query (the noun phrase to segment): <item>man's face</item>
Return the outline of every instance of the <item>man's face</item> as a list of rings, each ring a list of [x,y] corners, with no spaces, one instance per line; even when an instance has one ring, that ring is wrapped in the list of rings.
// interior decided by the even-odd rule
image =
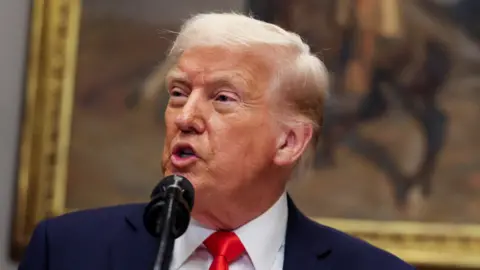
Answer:
[[[273,159],[276,149],[276,123],[271,113],[272,108],[268,100],[266,91],[269,86],[272,73],[271,65],[258,53],[248,52],[239,50],[234,52],[215,47],[190,49],[184,52],[175,67],[167,76],[167,82],[170,99],[165,112],[166,134],[163,156],[164,175],[180,174],[188,178],[194,186],[196,191],[195,208],[200,209],[212,207],[221,208],[221,204],[236,200],[243,200],[248,197],[252,189],[262,188],[262,177],[268,174],[273,168]]]

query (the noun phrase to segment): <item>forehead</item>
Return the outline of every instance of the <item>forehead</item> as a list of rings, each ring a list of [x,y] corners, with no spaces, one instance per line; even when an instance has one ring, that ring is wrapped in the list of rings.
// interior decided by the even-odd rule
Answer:
[[[200,74],[203,80],[213,79],[219,76],[224,77],[226,76],[231,78],[240,77],[244,81],[251,85],[253,84],[257,85],[269,81],[273,71],[273,65],[262,52],[261,48],[243,49],[229,49],[218,47],[197,47],[185,51],[181,56],[178,61],[176,70],[179,71],[189,79],[194,81]]]

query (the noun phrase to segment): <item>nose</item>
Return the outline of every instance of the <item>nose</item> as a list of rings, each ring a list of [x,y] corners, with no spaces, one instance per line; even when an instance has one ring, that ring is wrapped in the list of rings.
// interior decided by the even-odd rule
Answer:
[[[205,118],[204,111],[203,107],[205,106],[203,99],[199,92],[192,91],[192,92],[189,96],[187,101],[175,119],[175,123],[179,130],[185,133],[189,133],[200,134],[205,131]]]

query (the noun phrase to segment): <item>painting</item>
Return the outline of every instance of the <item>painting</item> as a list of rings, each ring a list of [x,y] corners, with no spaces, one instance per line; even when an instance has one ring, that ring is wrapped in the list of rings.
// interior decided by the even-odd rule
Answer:
[[[163,140],[163,107],[166,101],[164,95],[145,100],[144,93],[149,75],[162,64],[170,44],[184,19],[194,13],[205,11],[248,10],[253,16],[298,32],[325,63],[331,74],[331,97],[325,109],[326,117],[314,167],[306,178],[291,184],[289,191],[300,208],[313,219],[362,238],[394,253],[408,261],[419,265],[480,267],[480,152],[480,145],[475,138],[480,135],[479,114],[480,37],[477,18],[467,14],[473,6],[444,6],[429,0],[377,1],[330,0],[180,1],[176,4],[150,0],[54,0],[49,1],[33,0],[25,100],[19,156],[17,199],[12,238],[12,255],[19,259],[36,223],[43,219],[78,210],[148,200],[152,187],[162,178],[160,164]]]
[[[325,120],[314,167],[309,176],[291,187],[290,192],[301,209],[322,223],[329,224],[365,238],[399,255],[419,264],[436,263],[440,265],[479,267],[480,205],[480,145],[475,138],[479,135],[480,97],[480,42],[479,21],[473,14],[479,11],[478,1],[458,1],[450,5],[428,0],[370,0],[360,1],[340,0],[330,1],[298,0],[268,1],[250,1],[254,15],[263,20],[278,24],[301,35],[324,62],[331,74],[330,100],[325,109]]]

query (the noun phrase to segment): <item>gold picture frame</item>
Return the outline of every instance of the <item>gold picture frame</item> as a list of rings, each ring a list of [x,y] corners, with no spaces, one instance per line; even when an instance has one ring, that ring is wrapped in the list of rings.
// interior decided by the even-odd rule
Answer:
[[[26,89],[21,130],[21,142],[19,148],[19,159],[16,206],[12,231],[11,252],[12,258],[18,260],[23,252],[37,223],[42,219],[59,215],[66,212],[64,208],[66,163],[68,151],[70,119],[72,106],[77,44],[81,7],[80,0],[33,0],[31,8],[31,19],[29,40]]]
[[[42,219],[59,215],[72,210],[65,208],[66,184],[66,168],[67,168],[74,85],[81,4],[81,0],[33,0],[28,59],[27,80],[20,148],[16,205],[12,238],[12,257],[19,259],[37,223]],[[458,266],[466,268],[480,268],[480,225],[429,224],[417,222],[403,222],[352,220],[314,217],[316,221],[334,227],[363,239],[389,251],[416,265],[449,266]]]

